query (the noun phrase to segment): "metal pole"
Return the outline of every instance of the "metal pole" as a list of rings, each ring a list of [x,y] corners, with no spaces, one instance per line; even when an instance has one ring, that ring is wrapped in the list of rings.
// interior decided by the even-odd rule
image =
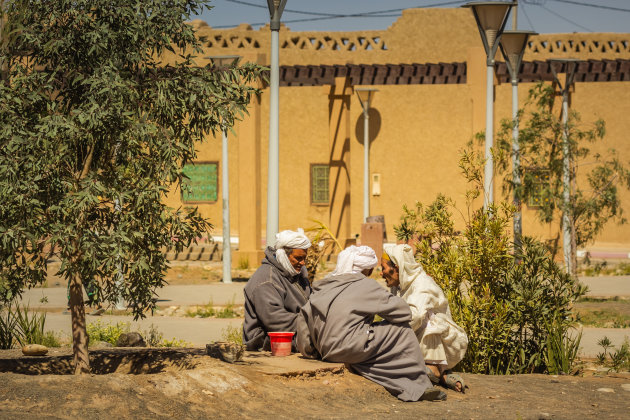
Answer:
[[[567,82],[564,87],[562,94],[563,102],[562,101],[563,127],[563,184],[564,188],[563,195],[563,211],[562,218],[563,240],[563,251],[566,269],[568,273],[572,273],[571,244],[571,229],[569,213],[570,211],[570,168],[569,155],[568,132],[568,94],[569,86],[567,77]]]
[[[518,79],[512,79],[512,113],[514,126],[513,127],[513,140],[512,144],[513,158],[514,197],[513,202],[516,209],[513,222],[515,248],[519,246],[521,242],[522,230],[522,221],[520,197],[520,187],[521,183],[519,167],[520,168],[519,144],[518,101]]]
[[[269,135],[268,168],[267,220],[266,235],[267,246],[271,246],[275,242],[279,227],[279,29],[271,31],[271,60],[270,83],[270,112]]]
[[[369,217],[370,208],[369,197],[369,102],[367,102],[363,108],[364,118],[364,222],[367,222],[367,218]]]
[[[229,177],[228,154],[228,141],[227,132],[224,127],[222,130],[222,187],[223,209],[223,283],[232,283],[231,272],[231,255],[230,224],[229,201]]]
[[[487,71],[487,85],[486,120],[485,143],[485,158],[486,160],[484,174],[484,209],[488,209],[489,205],[493,203],[493,160],[491,151],[493,146],[493,111],[494,89],[493,79],[494,75],[494,68],[493,57],[488,56]]]
[[[515,0],[513,1],[513,5],[511,9],[513,19],[512,20],[512,29],[515,30],[517,29],[517,18],[518,2],[519,1]]]

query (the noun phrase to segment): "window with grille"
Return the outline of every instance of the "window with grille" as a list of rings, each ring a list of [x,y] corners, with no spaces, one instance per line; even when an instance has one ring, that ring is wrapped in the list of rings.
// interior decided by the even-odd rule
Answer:
[[[311,204],[329,204],[329,165],[325,164],[311,164]]]
[[[532,193],[529,195],[527,203],[529,207],[538,207],[542,206],[548,202],[549,198],[548,193],[547,186],[549,182],[549,172],[541,170],[537,170],[532,172],[530,176],[532,177]]]
[[[183,171],[187,178],[183,178],[182,193],[182,201],[186,203],[204,203],[217,201],[218,187],[218,162],[197,162],[196,164],[186,164]]]

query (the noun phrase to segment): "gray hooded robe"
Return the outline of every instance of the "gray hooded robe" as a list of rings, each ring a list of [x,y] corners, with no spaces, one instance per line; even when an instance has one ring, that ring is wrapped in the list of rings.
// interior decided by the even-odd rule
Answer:
[[[307,357],[321,356],[322,360],[349,364],[355,372],[381,385],[393,395],[404,401],[417,401],[431,385],[416,337],[409,325],[411,314],[409,307],[401,298],[393,295],[383,288],[375,281],[359,273],[330,276],[314,283],[313,293],[308,303],[303,306],[298,318],[298,350]],[[377,323],[372,322],[375,314],[379,315],[385,320]]]
[[[311,293],[311,289],[305,267],[300,274],[294,276],[287,272],[275,258],[275,248],[268,247],[261,265],[248,281],[244,289],[244,303],[245,317],[243,327],[243,342],[248,350],[270,350],[270,344],[267,332],[274,332],[287,331],[296,332],[297,328],[296,318],[301,306],[306,303]],[[293,351],[296,351],[295,341],[297,337],[293,336]]]

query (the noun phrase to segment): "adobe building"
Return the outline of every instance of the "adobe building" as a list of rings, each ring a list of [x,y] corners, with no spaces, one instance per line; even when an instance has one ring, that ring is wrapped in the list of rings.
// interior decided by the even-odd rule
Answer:
[[[439,192],[456,200],[459,209],[465,209],[464,193],[468,187],[458,168],[459,153],[474,134],[485,130],[486,80],[485,53],[470,9],[409,9],[387,30],[351,32],[294,32],[283,26],[280,32],[280,218],[280,230],[314,225],[312,219],[323,221],[347,245],[360,234],[363,215],[363,110],[354,89],[358,87],[377,87],[370,112],[370,215],[384,215],[389,241],[395,240],[393,225],[399,223],[402,204],[431,203]],[[535,81],[552,79],[549,58],[576,58],[581,60],[571,96],[571,108],[579,111],[584,123],[605,119],[607,130],[605,139],[594,150],[616,148],[624,162],[630,162],[630,34],[594,33],[542,34],[532,38],[525,53],[518,100],[522,107]],[[231,233],[239,242],[234,264],[244,261],[257,265],[264,245],[266,217],[267,152],[269,127],[269,90],[265,85],[261,95],[252,101],[248,113],[229,136],[229,168]],[[245,60],[269,66],[270,31],[268,26],[253,31],[247,23],[228,30],[214,30],[199,20],[193,23],[204,40],[204,56],[239,55]],[[197,183],[205,183],[193,204],[182,200],[180,191],[172,191],[168,199],[170,206],[195,205],[215,224],[214,235],[221,235],[222,193],[220,188],[221,138],[211,138],[199,147]],[[495,85],[495,133],[503,118],[511,118],[511,87],[503,60],[497,57]],[[630,252],[630,225],[610,224],[590,248]],[[523,205],[523,233],[546,239],[557,236],[558,226],[541,225],[531,208]],[[495,180],[495,201],[502,197],[501,180]],[[622,191],[622,203],[630,210],[630,193]]]

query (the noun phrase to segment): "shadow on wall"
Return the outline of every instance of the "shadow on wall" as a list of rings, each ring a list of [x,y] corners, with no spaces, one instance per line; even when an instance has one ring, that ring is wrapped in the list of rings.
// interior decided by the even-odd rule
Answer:
[[[369,141],[371,145],[380,132],[381,124],[381,115],[379,111],[375,108],[371,107],[368,111],[369,121]],[[364,121],[363,112],[361,112],[360,116],[357,120],[355,127],[355,139],[361,144],[363,144],[364,138]]]

